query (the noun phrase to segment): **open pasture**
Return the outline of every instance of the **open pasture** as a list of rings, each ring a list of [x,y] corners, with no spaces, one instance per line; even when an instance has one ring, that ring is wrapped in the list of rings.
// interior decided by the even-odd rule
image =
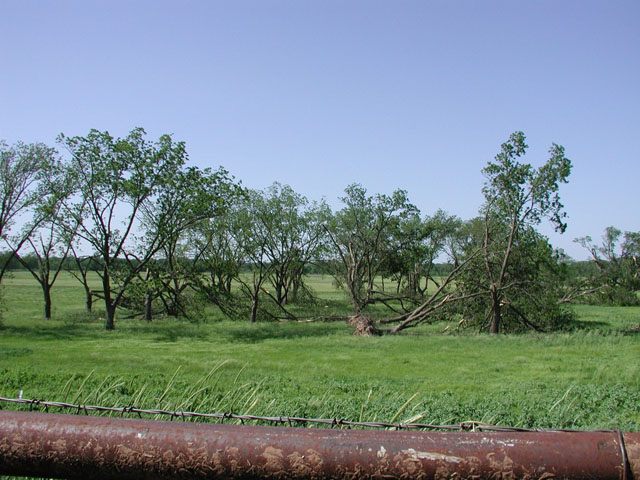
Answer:
[[[66,273],[54,287],[54,320],[42,320],[40,287],[23,271],[6,280],[3,289],[3,325],[0,331],[0,396],[33,398],[91,404],[274,415],[390,421],[415,421],[441,424],[471,421],[527,427],[640,430],[640,335],[632,330],[640,324],[640,308],[576,306],[579,321],[572,330],[560,333],[492,336],[467,331],[459,334],[443,334],[445,323],[380,338],[354,337],[345,322],[287,323],[247,323],[222,320],[212,313],[211,320],[197,324],[165,317],[148,324],[135,319],[117,319],[116,331],[105,332],[98,303],[94,317],[83,313],[83,288]],[[333,309],[346,299],[333,288],[330,277],[312,277],[311,284],[330,305],[319,307]]]

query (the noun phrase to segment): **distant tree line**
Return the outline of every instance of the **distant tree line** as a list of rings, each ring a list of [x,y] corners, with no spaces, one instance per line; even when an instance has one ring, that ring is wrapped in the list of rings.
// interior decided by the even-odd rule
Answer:
[[[423,216],[403,189],[389,195],[369,193],[359,183],[348,186],[341,200],[343,207],[335,212],[323,201],[310,201],[288,186],[275,183],[265,190],[245,189],[222,168],[214,170],[189,166],[185,145],[165,134],[155,141],[148,140],[143,129],[137,128],[121,139],[93,129],[85,136],[59,136],[58,145],[64,153],[40,143],[8,145],[0,141],[0,236],[3,252],[0,256],[0,283],[8,270],[27,269],[42,287],[45,318],[51,318],[51,290],[61,271],[70,271],[84,287],[88,311],[98,298],[104,305],[106,329],[114,329],[118,308],[151,321],[154,315],[197,317],[203,315],[203,304],[213,304],[230,318],[265,319],[297,319],[294,306],[316,302],[314,291],[306,284],[308,273],[329,273],[350,300],[355,315],[365,316],[372,305],[384,305],[389,314],[378,331],[392,333],[456,314],[462,326],[495,333],[533,329],[540,331],[560,328],[571,319],[566,304],[578,299],[618,305],[638,304],[640,234],[607,228],[601,245],[586,237],[576,240],[590,252],[590,262],[574,262],[556,250],[536,228],[545,220],[564,233],[566,216],[558,191],[568,180],[572,168],[562,146],[552,144],[547,162],[537,168],[522,161],[528,147],[523,132],[514,132],[482,171],[484,200],[477,217],[464,221],[441,210]],[[90,272],[98,274],[102,288],[92,290]]]

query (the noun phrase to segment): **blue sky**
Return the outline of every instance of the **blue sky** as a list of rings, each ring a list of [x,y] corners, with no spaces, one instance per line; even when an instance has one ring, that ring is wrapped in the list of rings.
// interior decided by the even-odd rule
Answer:
[[[54,144],[57,134],[84,135],[93,127],[120,136],[142,125],[153,138],[167,132],[186,142],[192,162],[202,167],[223,165],[247,187],[264,188],[276,180],[313,199],[324,197],[334,207],[347,184],[360,182],[372,193],[388,193],[402,187],[424,214],[440,208],[466,219],[475,215],[481,203],[482,169],[513,130],[524,130],[531,148],[525,160],[537,166],[545,161],[552,141],[563,145],[574,166],[570,181],[560,192],[570,219],[568,231],[561,237],[544,228],[554,244],[579,259],[587,255],[571,240],[588,234],[598,239],[606,226],[640,231],[640,155],[640,1],[410,1],[406,0],[102,1],[50,1],[0,0],[0,138],[12,143],[18,140]]]

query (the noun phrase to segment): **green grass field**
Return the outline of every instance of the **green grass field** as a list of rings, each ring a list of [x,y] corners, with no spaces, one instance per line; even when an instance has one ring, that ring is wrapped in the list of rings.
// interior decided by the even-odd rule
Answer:
[[[106,405],[169,409],[388,421],[419,421],[439,424],[472,421],[527,427],[640,430],[640,335],[631,331],[640,324],[640,308],[576,306],[579,322],[577,329],[567,333],[512,335],[443,334],[445,323],[395,336],[376,338],[354,337],[344,322],[292,323],[249,323],[217,320],[196,324],[174,319],[159,319],[149,324],[136,320],[117,320],[115,332],[105,332],[98,310],[93,318],[85,315],[81,285],[65,274],[54,288],[54,320],[43,321],[40,286],[23,271],[3,282],[3,325],[0,331],[0,396],[33,398]],[[334,307],[346,299],[333,288],[330,277],[312,277],[311,286]],[[1,408],[19,408],[3,404]]]

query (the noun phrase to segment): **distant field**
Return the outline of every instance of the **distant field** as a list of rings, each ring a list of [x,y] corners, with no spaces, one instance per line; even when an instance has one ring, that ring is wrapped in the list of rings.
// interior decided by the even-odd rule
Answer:
[[[416,420],[434,423],[456,423],[470,420],[514,426],[594,429],[615,428],[640,432],[640,335],[630,331],[640,324],[640,307],[608,307],[576,306],[580,327],[569,333],[487,336],[466,332],[460,335],[442,334],[445,323],[391,337],[373,338],[354,337],[343,322],[299,323],[257,323],[214,321],[196,324],[174,319],[159,319],[149,324],[136,320],[118,320],[114,332],[106,332],[100,319],[83,314],[83,289],[66,273],[54,288],[54,320],[42,321],[40,286],[22,271],[4,282],[3,326],[0,330],[0,396],[15,397],[22,391],[23,397],[111,405],[126,405],[240,413],[376,420]],[[317,308],[334,309],[349,302],[333,286],[331,277],[313,277],[310,283],[328,303]],[[400,408],[415,395],[404,411]]]

